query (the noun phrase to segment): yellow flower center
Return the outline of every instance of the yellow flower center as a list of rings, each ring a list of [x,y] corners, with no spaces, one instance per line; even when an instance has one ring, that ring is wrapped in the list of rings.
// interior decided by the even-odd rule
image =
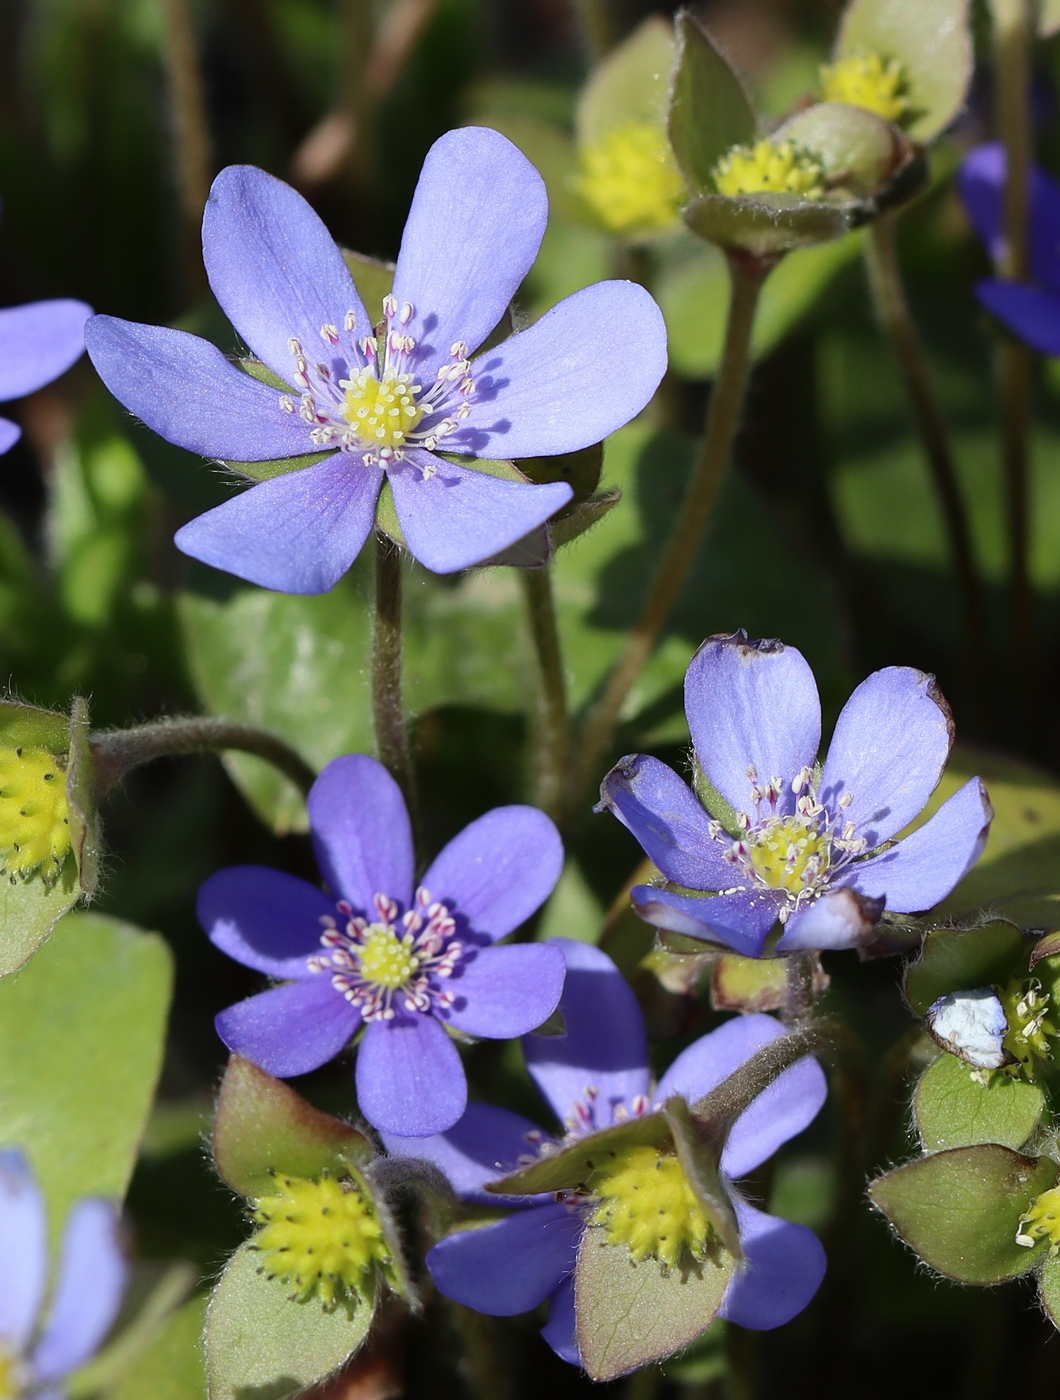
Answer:
[[[833,64],[821,68],[822,95],[826,101],[850,104],[870,111],[889,121],[898,123],[909,114],[908,85],[903,66],[895,59],[884,59],[877,53],[854,55],[840,59]]]
[[[262,1269],[266,1276],[291,1285],[299,1302],[318,1295],[327,1311],[372,1289],[374,1268],[391,1264],[392,1258],[377,1214],[366,1187],[359,1179],[340,1181],[326,1173],[317,1180],[284,1176],[276,1176],[276,1194],[260,1198],[255,1204],[254,1219],[263,1226],[253,1238],[252,1247],[264,1254]]]
[[[574,187],[606,229],[617,234],[658,232],[675,225],[686,189],[663,132],[652,125],[634,123],[611,129],[580,152],[580,171],[574,180]]]
[[[21,1368],[16,1357],[0,1348],[0,1400],[16,1400],[20,1393],[20,1374]]]
[[[1060,1034],[1057,1027],[1048,1017],[1054,1009],[1050,998],[1036,979],[1023,980],[1016,978],[998,993],[1009,1026],[1003,1041],[1004,1048],[1016,1058],[1017,1064],[1002,1067],[1003,1072],[1033,1081],[1038,1070],[1038,1062],[1052,1060],[1050,1039]]]
[[[1017,1244],[1030,1248],[1043,1238],[1050,1241],[1050,1255],[1060,1254],[1060,1187],[1054,1187],[1034,1199],[1020,1219],[1020,1228],[1015,1238]]]
[[[341,413],[359,439],[367,445],[382,448],[400,447],[422,419],[425,410],[415,400],[421,386],[415,383],[412,375],[404,373],[377,379],[370,369],[364,368],[355,372],[350,379],[341,381],[340,385],[345,391]]]
[[[748,836],[748,857],[755,872],[765,886],[797,895],[812,885],[829,861],[830,845],[828,837],[820,832],[813,820],[804,816],[793,816],[771,819],[758,831]]]
[[[382,925],[370,925],[367,931],[364,942],[356,954],[362,979],[379,987],[395,990],[405,985],[413,976],[419,968],[421,960],[412,950],[414,940],[410,934],[400,939],[393,929]]]
[[[605,1226],[609,1244],[626,1244],[634,1263],[653,1256],[672,1269],[687,1250],[695,1260],[704,1260],[712,1253],[715,1242],[713,1230],[677,1157],[648,1146],[632,1146],[619,1149],[609,1164],[596,1170],[588,1181],[589,1190],[600,1199],[590,1219],[592,1224]]]
[[[25,878],[41,867],[44,880],[54,878],[71,848],[64,772],[56,757],[43,748],[20,746],[0,749],[0,869],[12,879]]]
[[[810,153],[789,142],[776,143],[763,139],[750,146],[739,145],[732,148],[716,165],[713,172],[716,188],[721,195],[731,196],[770,193],[798,194],[805,198],[818,198],[824,195],[824,171],[820,161]]]

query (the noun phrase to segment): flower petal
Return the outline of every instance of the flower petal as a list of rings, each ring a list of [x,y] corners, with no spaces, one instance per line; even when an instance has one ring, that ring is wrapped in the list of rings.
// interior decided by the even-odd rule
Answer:
[[[649,755],[629,755],[620,760],[602,781],[600,808],[607,807],[630,831],[659,870],[671,881],[690,889],[717,890],[728,888],[733,878],[733,866],[723,859],[723,847],[710,833],[711,818],[688,787],[671,768]]]
[[[732,1126],[721,1157],[721,1169],[727,1177],[739,1177],[769,1158],[781,1145],[805,1129],[822,1107],[828,1091],[824,1074],[816,1060],[807,1056],[791,1066],[758,1095]],[[785,1034],[784,1027],[770,1016],[754,1014],[731,1019],[684,1050],[664,1074],[655,1091],[654,1102],[661,1105],[672,1094],[679,1094],[691,1105],[711,1091],[753,1055],[758,1049]]]
[[[441,574],[456,572],[493,557],[542,524],[572,498],[571,488],[565,483],[533,484],[501,479],[451,463],[417,448],[408,452],[406,461],[388,473],[398,517],[409,550],[426,568]]]
[[[921,811],[938,783],[953,742],[953,721],[933,676],[913,668],[892,666],[871,674],[852,693],[839,715],[818,788],[819,800],[831,810],[841,814],[843,822],[852,822],[871,850],[892,837]]]
[[[885,906],[883,899],[875,899],[860,895],[851,887],[844,887],[826,894],[792,916],[777,944],[777,951],[782,954],[801,949],[844,949],[857,947],[870,942]]]
[[[855,865],[850,883],[861,895],[886,899],[886,908],[892,912],[909,913],[927,910],[944,898],[975,863],[984,847],[993,813],[986,791],[978,778],[972,778],[942,805],[930,820],[892,848]]]
[[[287,983],[241,1001],[221,1012],[215,1019],[216,1030],[227,1047],[279,1079],[304,1074],[330,1061],[345,1047],[360,1025],[360,1013],[333,987],[327,974],[318,974],[307,980]]]
[[[545,1022],[557,1007],[563,986],[566,967],[559,949],[538,944],[515,944],[481,949],[446,986],[458,1000],[449,1018],[454,1026],[469,1035],[494,1039],[509,1039],[528,1033]]]
[[[510,1316],[530,1310],[546,1298],[574,1268],[578,1242],[585,1225],[579,1215],[558,1202],[522,1209],[495,1223],[453,1233],[429,1250],[425,1264],[442,1295],[489,1316]]]
[[[413,894],[414,855],[410,822],[401,790],[382,764],[367,755],[344,755],[327,764],[313,784],[307,802],[316,858],[329,888],[363,913],[372,913],[374,895],[383,894],[407,906]]]
[[[321,950],[320,938],[322,917],[335,917],[335,904],[321,890],[294,876],[265,867],[245,865],[216,871],[200,888],[197,904],[197,917],[213,943],[226,954],[246,966],[280,979],[312,977],[305,960]]]
[[[1053,356],[1060,355],[1060,292],[1020,283],[989,279],[978,282],[975,287],[976,295],[981,304],[1017,336],[1041,353]]]
[[[383,479],[380,470],[342,452],[314,465],[265,480],[189,522],[175,533],[175,543],[185,554],[263,587],[294,594],[326,593],[343,576],[359,553],[373,525],[376,499]]]
[[[409,303],[415,310],[406,330],[417,342],[414,360],[417,374],[429,385],[439,365],[449,362],[452,343],[463,340],[473,352],[499,322],[535,259],[546,227],[548,206],[544,183],[535,168],[512,143],[497,132],[480,126],[449,131],[434,143],[424,162],[403,234],[394,277],[393,294],[398,304]]]
[[[540,1334],[558,1356],[573,1365],[582,1365],[576,1334],[574,1274],[561,1281],[558,1288],[549,1296],[548,1309],[548,1320],[545,1326],[540,1330]]]
[[[299,340],[308,359],[331,359],[335,352],[320,333],[324,324],[338,329],[343,358],[361,366],[365,360],[354,345],[357,338],[371,333],[373,318],[367,315],[339,249],[313,209],[292,187],[252,165],[235,165],[222,170],[213,184],[203,217],[203,254],[210,285],[218,301],[253,353],[288,383],[295,369],[290,339]],[[349,336],[342,327],[348,311],[355,312],[355,331]]]
[[[93,310],[83,302],[67,299],[58,299],[32,303],[0,310],[0,401],[10,400],[30,393],[54,380],[75,362],[85,350],[84,327]]]
[[[474,932],[499,939],[512,932],[534,913],[552,892],[563,866],[563,845],[554,823],[542,812],[529,806],[513,805],[494,809],[470,824],[446,845],[427,871],[421,883],[433,896],[466,917]]]
[[[638,885],[631,890],[631,899],[639,916],[654,927],[722,944],[746,956],[759,957],[768,934],[777,920],[778,906],[770,894],[744,891],[712,897],[694,897],[647,885]]]
[[[232,365],[213,344],[186,332],[126,321],[112,316],[96,315],[89,321],[84,332],[89,355],[103,382],[115,397],[151,429],[172,443],[203,455],[237,461],[264,461],[303,455],[319,450],[310,439],[308,425],[297,415],[282,411],[279,393]]]
[[[407,1137],[426,1137],[446,1131],[458,1121],[466,1109],[467,1089],[463,1065],[451,1038],[436,1019],[416,1013],[404,1013],[398,1020],[370,1022],[360,1045],[356,1068],[357,1097],[362,1114],[379,1131]]]
[[[4,454],[17,442],[21,435],[21,429],[14,423],[0,416],[0,455]]]
[[[648,292],[633,282],[603,281],[584,288],[561,301],[532,326],[482,354],[470,367],[476,390],[468,400],[470,413],[452,439],[454,451],[468,451],[479,457],[510,458],[563,454],[597,443],[636,416],[650,401],[666,369],[666,331],[660,310]]]
[[[749,641],[743,631],[709,639],[700,647],[685,674],[685,708],[696,757],[708,780],[737,811],[750,811],[750,767],[763,785],[779,778],[785,787],[777,809],[783,814],[795,809],[790,782],[801,769],[814,763],[820,741],[821,719],[817,688],[809,666],[799,651],[774,640]]]
[[[47,1224],[44,1199],[27,1159],[19,1148],[0,1149],[0,1238],[4,1242],[0,1257],[0,1340],[6,1348],[17,1354],[23,1351],[33,1330],[44,1292],[48,1260]]]
[[[577,1105],[595,1117],[595,1126],[609,1126],[618,1104],[630,1111],[634,1097],[646,1094],[649,1088],[647,1043],[641,1011],[630,986],[609,957],[593,945],[566,939],[549,939],[549,945],[560,950],[568,968],[559,1007],[564,1029],[561,1035],[529,1035],[522,1041],[527,1069],[562,1124],[578,1112]],[[594,1097],[586,1095],[590,1086],[596,1091]]]
[[[46,1382],[58,1380],[94,1356],[117,1317],[128,1276],[128,1266],[121,1247],[120,1219],[114,1202],[88,1197],[73,1204],[64,1230],[58,1278],[45,1329],[32,1357],[35,1377]]]
[[[773,1329],[791,1320],[809,1304],[822,1282],[827,1265],[824,1249],[814,1232],[758,1210],[737,1198],[735,1205],[745,1257],[744,1263],[734,1276],[719,1312],[720,1316],[740,1326],[758,1330]]]
[[[531,1121],[507,1109],[484,1103],[471,1102],[457,1123],[443,1133],[429,1137],[404,1137],[388,1133],[381,1134],[390,1156],[414,1158],[430,1162],[441,1171],[461,1198],[495,1207],[508,1199],[484,1190],[485,1183],[498,1179],[514,1170],[521,1157],[536,1150],[544,1135]]]
[[[985,244],[994,262],[1001,262],[1005,251],[1003,212],[1006,160],[1003,144],[994,142],[981,145],[969,153],[959,169],[957,180],[960,196],[980,238]],[[1060,252],[1056,233],[1060,225],[1060,184],[1035,165],[1032,170],[1030,184],[1030,260],[1034,277],[1047,285],[1060,286]]]

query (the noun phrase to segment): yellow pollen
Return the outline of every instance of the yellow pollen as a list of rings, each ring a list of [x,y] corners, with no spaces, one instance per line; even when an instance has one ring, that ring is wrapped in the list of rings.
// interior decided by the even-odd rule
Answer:
[[[716,188],[721,195],[732,196],[765,193],[789,193],[812,199],[824,195],[824,172],[821,163],[810,153],[789,142],[776,143],[763,139],[751,146],[735,145],[716,165],[713,172]]]
[[[64,768],[55,756],[43,748],[20,746],[13,748],[0,748],[0,868],[12,878],[25,878],[41,868],[44,880],[54,879],[71,848]]]
[[[756,873],[767,887],[798,895],[810,885],[814,877],[826,865],[829,855],[829,843],[810,818],[799,816],[772,819],[758,832],[746,838],[750,845],[749,858]]]
[[[908,85],[903,65],[894,59],[884,59],[877,53],[842,58],[820,69],[823,98],[827,101],[848,104],[863,108],[889,121],[898,123],[909,114]]]
[[[608,1243],[627,1245],[634,1263],[653,1256],[672,1269],[687,1251],[696,1261],[709,1258],[716,1243],[713,1230],[677,1157],[648,1146],[630,1146],[618,1150],[610,1163],[593,1172],[587,1186],[599,1200],[590,1223],[606,1227]]]
[[[617,234],[650,233],[666,230],[676,224],[680,205],[685,195],[685,187],[663,132],[654,126],[634,123],[611,129],[580,152],[580,169],[572,185],[607,230]]]
[[[357,952],[360,974],[364,981],[392,990],[402,987],[413,977],[420,965],[420,958],[410,950],[414,939],[408,934],[401,940],[393,930],[383,925],[370,925],[364,944]]]
[[[1003,1066],[1001,1071],[1011,1077],[1020,1076],[1033,1082],[1039,1069],[1039,1063],[1053,1058],[1050,1039],[1057,1036],[1060,1032],[1049,1016],[1054,1010],[1052,1000],[1036,979],[1024,980],[1016,978],[998,993],[1009,1026],[1003,1041],[1004,1049],[1014,1056],[1017,1063]]]
[[[401,447],[422,418],[425,410],[415,402],[421,386],[413,382],[413,376],[406,374],[386,377],[380,382],[368,368],[354,372],[349,380],[340,381],[345,393],[341,413],[363,444],[381,448]]]
[[[262,1270],[269,1279],[278,1279],[294,1288],[294,1297],[303,1302],[315,1294],[329,1312],[340,1303],[372,1290],[376,1266],[385,1268],[393,1262],[381,1224],[367,1189],[359,1179],[340,1181],[326,1173],[317,1180],[276,1175],[276,1193],[256,1200],[254,1218],[262,1227],[253,1238],[252,1247],[263,1254]]]
[[[1020,1228],[1014,1240],[1018,1244],[1030,1248],[1043,1239],[1048,1239],[1050,1243],[1049,1253],[1055,1257],[1060,1251],[1060,1187],[1054,1187],[1033,1199],[1027,1210],[1020,1218]]]

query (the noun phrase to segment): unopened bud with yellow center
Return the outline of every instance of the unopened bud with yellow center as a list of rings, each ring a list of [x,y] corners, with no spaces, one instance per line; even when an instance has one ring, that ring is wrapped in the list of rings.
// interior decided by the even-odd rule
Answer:
[[[1023,1247],[1032,1248],[1041,1240],[1048,1239],[1050,1246],[1049,1253],[1055,1257],[1060,1251],[1060,1187],[1054,1187],[1033,1199],[1027,1210],[1019,1219],[1020,1228],[1015,1237],[1015,1242]]]
[[[276,1192],[255,1201],[254,1219],[262,1225],[250,1245],[264,1255],[261,1270],[269,1279],[279,1279],[293,1289],[292,1297],[303,1302],[316,1295],[329,1312],[341,1303],[372,1291],[376,1267],[386,1268],[394,1262],[380,1220],[365,1183],[358,1179],[339,1180],[325,1172],[319,1179],[275,1175]]]
[[[739,145],[732,148],[714,167],[713,176],[718,193],[729,197],[767,193],[795,194],[807,199],[821,198],[825,193],[824,172],[821,162],[810,152],[789,141],[775,142],[763,139],[752,145]]]
[[[415,400],[420,388],[409,374],[400,374],[379,380],[368,368],[362,368],[340,384],[345,392],[341,413],[361,441],[367,445],[382,448],[401,447],[405,442],[408,434],[414,430],[424,415],[424,408]]]
[[[24,879],[39,870],[46,882],[56,877],[71,847],[64,767],[54,755],[45,749],[26,745],[0,749],[0,868],[11,880]]]
[[[580,171],[574,181],[574,187],[604,227],[612,233],[628,235],[658,233],[677,224],[679,208],[685,196],[685,187],[663,130],[646,123],[632,123],[607,130],[598,140],[580,150]]]
[[[627,1246],[634,1263],[652,1257],[672,1269],[687,1255],[699,1262],[711,1257],[717,1245],[715,1234],[676,1155],[660,1153],[657,1148],[640,1145],[617,1149],[608,1164],[596,1169],[588,1181],[588,1188],[599,1200],[589,1223],[605,1227],[608,1243]]]
[[[878,54],[871,53],[841,58],[820,70],[822,91],[825,100],[861,107],[891,122],[900,123],[909,113],[908,84],[903,64],[892,58],[885,59]]]

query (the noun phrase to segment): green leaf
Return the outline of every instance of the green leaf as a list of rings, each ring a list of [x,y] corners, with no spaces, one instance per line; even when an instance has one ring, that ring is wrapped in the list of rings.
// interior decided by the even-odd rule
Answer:
[[[633,124],[666,127],[668,88],[675,55],[673,27],[659,15],[644,21],[594,68],[580,95],[575,117],[576,141],[580,147],[594,144],[611,129]]]
[[[940,928],[930,929],[922,942],[919,958],[906,969],[904,984],[905,996],[915,1014],[922,1017],[938,998],[957,991],[1007,983],[1027,949],[1027,941],[1020,929],[1007,920],[998,919],[967,930]]]
[[[317,1178],[326,1170],[337,1176],[346,1175],[350,1166],[364,1165],[375,1154],[364,1134],[306,1102],[295,1090],[243,1058],[233,1055],[228,1063],[218,1098],[212,1143],[215,1162],[222,1179],[238,1193],[252,1199],[275,1192],[272,1170],[293,1176]]]
[[[310,1385],[337,1369],[361,1346],[369,1330],[375,1305],[361,1298],[352,1309],[341,1306],[327,1313],[315,1298],[303,1303],[290,1300],[288,1286],[259,1272],[259,1254],[244,1243],[230,1259],[210,1301],[204,1334],[209,1400],[279,1400]]]
[[[593,1380],[604,1381],[618,1377],[652,1360],[667,1356],[687,1345],[711,1323],[720,1306],[734,1268],[734,1260],[721,1250],[718,1260],[668,1270],[655,1258],[633,1263],[627,1246],[607,1244],[602,1227],[588,1226],[582,1234],[575,1274],[575,1305],[578,1345],[584,1366]]]
[[[993,1142],[1016,1150],[1026,1143],[1039,1124],[1045,1104],[1043,1092],[1035,1085],[1001,1075],[992,1075],[986,1087],[973,1078],[968,1065],[952,1054],[944,1053],[927,1068],[918,1082],[913,1099],[913,1116],[923,1147],[926,1152]]]
[[[200,1295],[187,1303],[168,1320],[151,1344],[126,1372],[118,1385],[106,1393],[106,1400],[205,1400],[206,1391],[202,1345],[202,1336],[206,1307],[206,1295]]]
[[[851,228],[852,212],[842,205],[819,200],[802,199],[795,195],[753,195],[733,197],[705,192],[690,203],[683,212],[685,223],[700,237],[723,248],[740,249],[758,258],[769,258],[794,249],[840,237]]]
[[[618,487],[589,496],[549,524],[548,529],[549,538],[553,548],[558,548],[573,541],[597,524],[622,500],[622,493]]]
[[[121,921],[81,912],[66,916],[52,938],[20,972],[0,983],[0,1143],[24,1145],[45,1191],[53,1233],[58,1231],[72,1200],[87,1194],[124,1197],[152,1100],[161,1061],[171,987],[171,956],[164,940]]]
[[[714,190],[713,171],[718,162],[734,145],[752,142],[757,134],[754,114],[739,78],[700,25],[687,11],[676,20],[677,52],[668,118],[670,139],[678,165],[692,189],[701,193]]]
[[[1050,1256],[1045,1261],[1038,1276],[1039,1301],[1047,1315],[1056,1327],[1060,1330],[1060,1260],[1055,1256]]]
[[[870,1186],[870,1197],[900,1235],[925,1263],[951,1279],[967,1284],[991,1284],[1019,1276],[1037,1266],[1048,1249],[1045,1243],[1030,1250],[1015,1243],[1020,1217],[1034,1198],[1055,1185],[1060,1169],[1048,1158],[1027,1158],[1004,1146],[990,1144],[960,1147],[925,1156],[880,1177]]]

